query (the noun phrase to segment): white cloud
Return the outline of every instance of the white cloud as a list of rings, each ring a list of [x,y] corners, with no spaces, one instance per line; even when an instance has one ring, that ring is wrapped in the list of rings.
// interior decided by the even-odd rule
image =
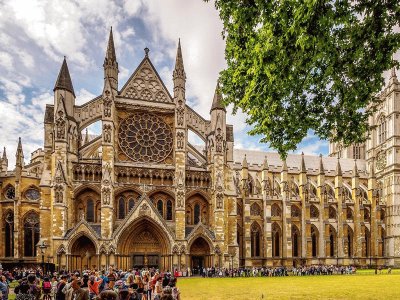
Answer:
[[[13,58],[9,53],[5,52],[0,52],[0,66],[4,67],[5,69],[9,71],[12,70],[13,66]]]
[[[76,105],[81,105],[95,98],[97,95],[94,94],[83,88],[81,89],[80,89],[76,95]]]

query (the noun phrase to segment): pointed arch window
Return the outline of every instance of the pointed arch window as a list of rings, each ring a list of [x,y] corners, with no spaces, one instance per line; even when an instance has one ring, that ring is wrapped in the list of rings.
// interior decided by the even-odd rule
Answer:
[[[311,205],[310,210],[310,217],[314,219],[318,219],[319,217],[319,212],[318,208],[314,205]]]
[[[118,219],[124,219],[125,217],[125,199],[124,197],[120,197],[118,201]]]
[[[329,255],[330,257],[334,257],[335,255],[336,237],[336,233],[332,226],[329,229],[329,243],[330,241],[329,250]]]
[[[135,204],[135,200],[132,198],[130,198],[128,204],[128,211],[131,211]]]
[[[160,215],[164,217],[163,210],[163,202],[161,199],[157,201],[157,209],[160,214]]]
[[[261,231],[260,227],[257,223],[253,223],[251,227],[251,256],[254,257],[259,257],[261,252],[260,250],[261,242]]]
[[[384,116],[382,116],[379,118],[378,125],[378,144],[385,142],[387,135],[387,125],[386,120]]]
[[[271,216],[274,217],[281,217],[281,209],[278,204],[276,204],[276,203],[272,205],[271,212]]]
[[[40,234],[40,230],[39,217],[37,213],[33,212],[31,212],[25,217],[24,222],[24,256],[27,257],[32,257],[36,256],[36,245],[39,241]]]
[[[281,232],[280,228],[278,224],[274,223],[272,227],[272,255],[275,257],[279,257],[281,253],[280,249],[281,241]]]
[[[336,219],[336,211],[335,207],[331,205],[330,207],[329,205],[329,219]]]
[[[299,243],[300,238],[300,234],[298,229],[294,224],[292,227],[292,242],[293,246],[292,251],[292,256],[294,257],[298,257],[300,254],[300,241]]]
[[[353,247],[353,234],[351,229],[348,225],[347,228],[347,234],[346,238],[347,246],[347,251],[348,257],[352,257]]]
[[[197,204],[195,204],[194,209],[194,224],[195,224],[199,223],[200,219],[200,206],[197,202]]]
[[[166,219],[168,220],[172,220],[172,201],[170,200],[167,201],[167,206]]]
[[[94,211],[94,201],[92,199],[88,199],[87,202],[86,218],[87,222],[92,222],[96,221],[94,219],[95,214]]]
[[[6,214],[5,219],[5,257],[13,257],[14,255],[14,216],[13,212],[10,211]]]
[[[313,227],[312,225],[311,230],[312,248],[312,255],[313,257],[317,257],[318,253],[318,232],[314,225]]]

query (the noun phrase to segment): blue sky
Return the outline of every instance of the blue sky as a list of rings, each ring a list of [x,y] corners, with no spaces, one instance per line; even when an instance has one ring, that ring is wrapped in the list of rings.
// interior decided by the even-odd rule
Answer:
[[[13,167],[18,137],[22,137],[25,160],[29,160],[31,152],[43,145],[43,119],[45,103],[53,103],[53,88],[64,54],[67,59],[77,99],[77,104],[81,104],[100,94],[103,87],[103,63],[110,26],[113,26],[115,44],[120,71],[119,78],[120,89],[144,57],[144,47],[150,48],[150,57],[168,89],[172,92],[172,71],[174,63],[178,38],[181,38],[183,56],[187,78],[187,100],[189,105],[207,119],[219,71],[224,68],[224,42],[221,37],[222,25],[212,3],[205,3],[200,0],[133,0],[125,1],[93,0],[89,1],[49,0],[14,0],[1,3],[0,23],[0,147],[6,146],[11,169]],[[235,116],[228,114],[228,123],[234,125],[235,147],[271,151],[267,145],[258,143],[260,137],[251,137],[246,134],[249,128],[245,123],[245,115],[240,113]],[[328,143],[310,134],[299,146],[298,153],[303,151],[307,154],[328,154]]]

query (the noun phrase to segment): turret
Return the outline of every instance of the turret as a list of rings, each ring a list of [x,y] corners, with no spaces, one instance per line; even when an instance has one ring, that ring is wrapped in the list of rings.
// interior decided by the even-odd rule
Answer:
[[[75,99],[75,94],[71,78],[65,56],[60,70],[53,90],[54,92],[54,96],[55,110],[58,111],[57,105],[61,96],[63,99],[67,115],[73,116],[74,111]]]
[[[111,26],[109,37],[108,44],[103,66],[104,70],[104,80],[106,81],[107,77],[110,82],[111,86],[114,90],[118,90],[118,63],[116,57],[114,42],[113,37],[112,27]]]

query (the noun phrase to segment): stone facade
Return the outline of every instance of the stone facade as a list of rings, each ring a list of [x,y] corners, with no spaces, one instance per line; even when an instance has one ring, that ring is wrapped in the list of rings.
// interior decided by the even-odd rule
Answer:
[[[187,105],[185,91],[186,77],[180,43],[178,47],[173,78],[174,87],[172,95],[167,90],[152,63],[147,48],[143,60],[122,88],[118,84],[118,65],[111,31],[104,64],[104,88],[102,94],[81,106],[75,105],[75,94],[65,58],[54,89],[54,105],[46,105],[44,148],[34,152],[29,164],[25,165],[21,140],[18,147],[15,169],[10,172],[5,148],[0,163],[0,234],[0,259],[1,263],[38,263],[43,259],[59,268],[80,269],[88,267],[105,268],[112,265],[122,268],[156,266],[162,269],[195,269],[201,266],[269,266],[324,263],[331,264],[400,265],[399,146],[400,85],[394,73],[382,95],[382,107],[370,121],[379,125],[366,145],[356,145],[364,150],[356,152],[331,144],[331,158],[290,154],[286,161],[281,161],[278,154],[234,149],[233,126],[226,124],[226,111],[217,85],[210,113],[210,120],[206,120]],[[96,122],[100,123],[102,134],[96,137],[82,134],[88,126]],[[195,133],[205,144],[204,148],[188,143],[188,131]],[[46,245],[42,253],[38,244]],[[344,158],[336,157],[347,150]]]

